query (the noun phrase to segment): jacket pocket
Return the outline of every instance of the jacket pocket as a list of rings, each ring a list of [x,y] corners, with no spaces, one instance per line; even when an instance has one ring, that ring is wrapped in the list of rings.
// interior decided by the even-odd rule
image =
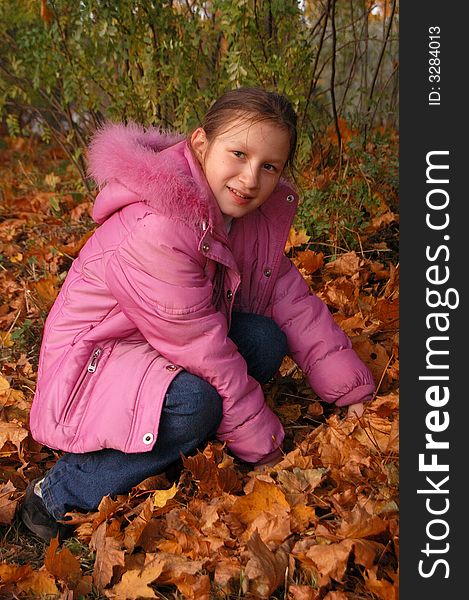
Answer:
[[[73,415],[74,409],[79,403],[97,370],[98,364],[103,351],[102,348],[97,347],[93,351],[87,364],[80,375],[65,404],[59,419],[59,422],[64,425],[67,425]]]

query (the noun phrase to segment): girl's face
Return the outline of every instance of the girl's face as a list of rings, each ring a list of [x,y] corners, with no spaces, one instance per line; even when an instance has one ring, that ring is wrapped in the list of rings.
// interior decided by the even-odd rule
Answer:
[[[254,210],[265,202],[270,196],[277,184],[287,161],[290,148],[290,137],[288,132],[277,124],[270,121],[251,122],[239,117],[227,124],[227,130],[218,135],[209,143],[204,130],[200,128],[193,133],[191,139],[192,146],[200,162],[209,185],[223,214],[230,217],[238,218]]]

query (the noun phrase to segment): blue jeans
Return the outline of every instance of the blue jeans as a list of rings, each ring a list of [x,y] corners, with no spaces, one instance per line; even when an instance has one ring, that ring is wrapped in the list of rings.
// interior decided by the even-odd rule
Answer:
[[[48,511],[55,519],[61,519],[68,510],[78,509],[86,511],[95,510],[104,496],[125,493],[146,478],[164,471],[171,465],[180,459],[181,452],[186,456],[194,451],[210,438],[214,437],[222,417],[222,400],[215,388],[204,380],[183,370],[174,379],[168,389],[162,410],[157,439],[151,451],[142,453],[129,454],[113,449],[107,449],[81,454],[64,454],[47,474],[41,486],[43,500]],[[262,384],[266,383],[277,371],[287,351],[286,337],[273,320],[259,315],[234,312],[229,335],[248,364],[248,373]]]

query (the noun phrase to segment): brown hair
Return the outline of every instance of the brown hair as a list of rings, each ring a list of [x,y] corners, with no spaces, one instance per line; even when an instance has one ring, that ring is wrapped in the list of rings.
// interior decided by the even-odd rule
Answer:
[[[229,91],[218,98],[210,108],[203,119],[201,125],[205,132],[209,143],[219,134],[224,131],[224,127],[228,125],[235,117],[244,116],[247,121],[256,122],[266,120],[273,122],[288,131],[290,138],[289,154],[286,164],[293,176],[293,165],[297,142],[297,116],[290,101],[280,94],[256,87],[243,87]]]

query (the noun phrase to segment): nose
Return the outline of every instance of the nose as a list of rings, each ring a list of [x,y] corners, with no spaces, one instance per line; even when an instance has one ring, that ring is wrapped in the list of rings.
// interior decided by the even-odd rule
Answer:
[[[248,189],[256,189],[258,186],[258,175],[257,171],[253,165],[248,161],[239,175],[239,179],[243,186]]]

